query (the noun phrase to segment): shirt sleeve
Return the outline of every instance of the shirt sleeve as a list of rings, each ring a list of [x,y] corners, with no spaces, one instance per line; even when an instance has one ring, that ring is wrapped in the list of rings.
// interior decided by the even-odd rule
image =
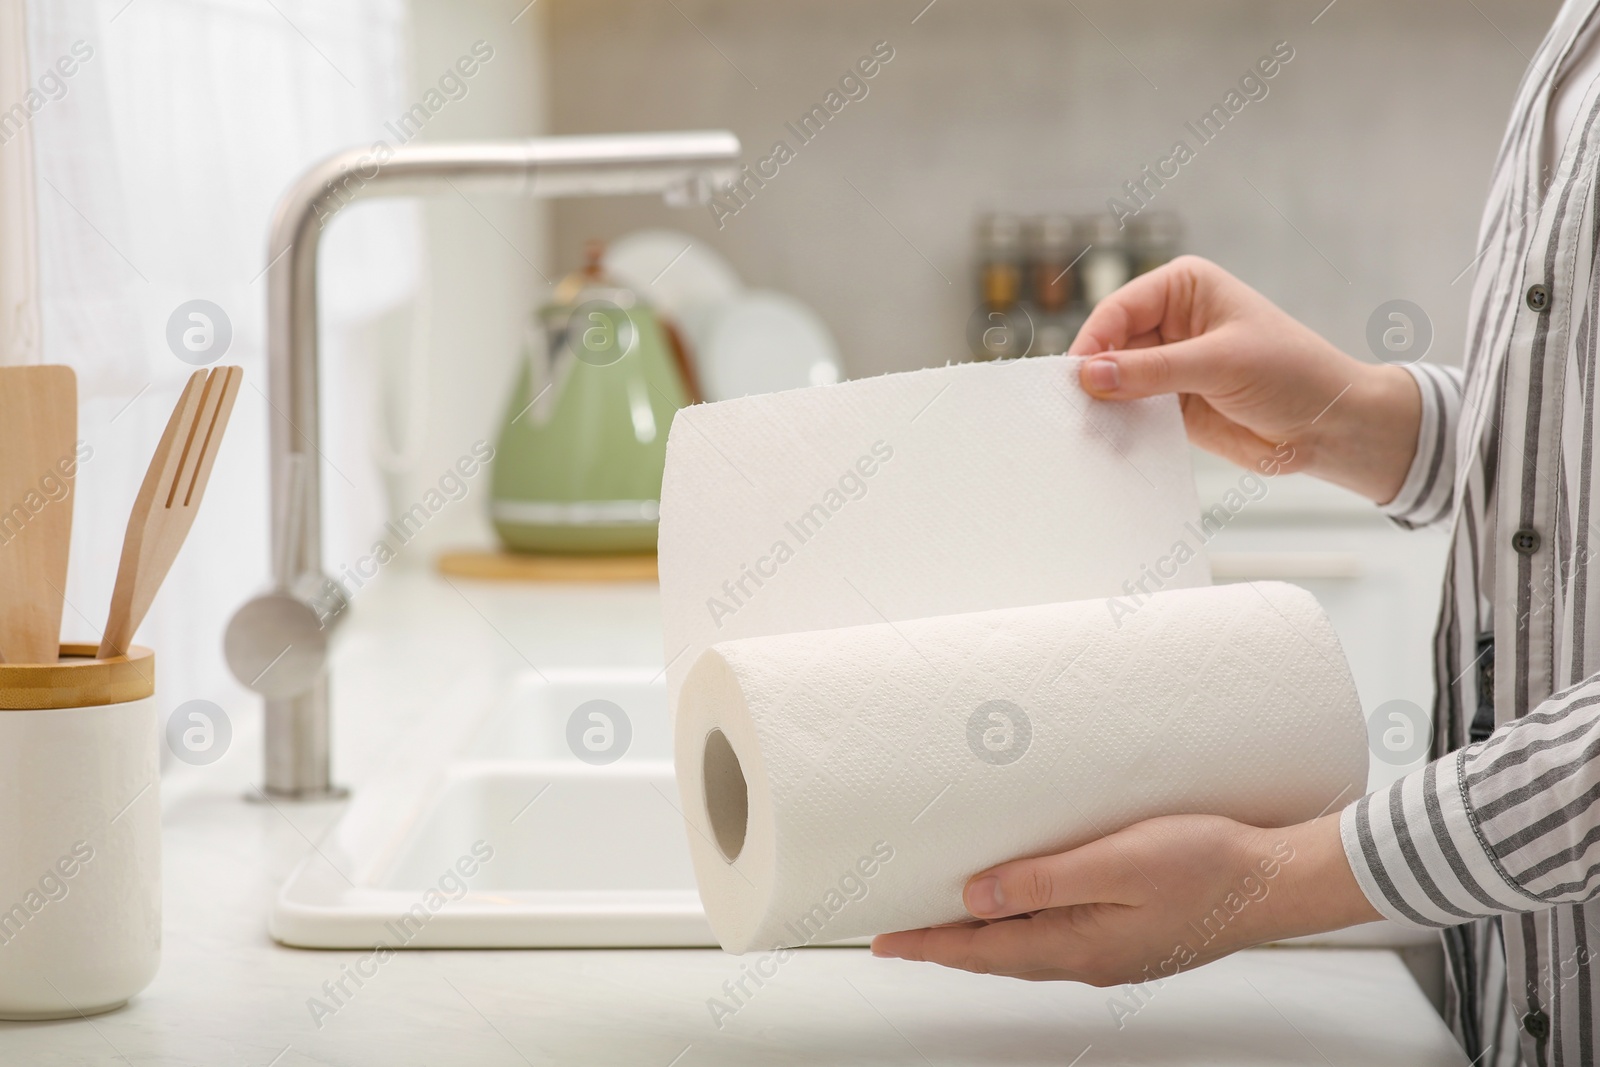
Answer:
[[[1461,405],[1463,372],[1458,368],[1416,363],[1404,367],[1414,377],[1421,393],[1422,411],[1415,454],[1403,484],[1395,498],[1379,507],[1395,523],[1407,529],[1425,527],[1442,521],[1451,515],[1456,477],[1456,432]]]
[[[1529,715],[1500,727],[1484,741],[1462,748],[1346,808],[1341,816],[1341,839],[1353,871],[1368,900],[1387,917],[1409,926],[1444,927],[1485,916],[1541,910],[1600,897],[1600,676],[1551,697]]]

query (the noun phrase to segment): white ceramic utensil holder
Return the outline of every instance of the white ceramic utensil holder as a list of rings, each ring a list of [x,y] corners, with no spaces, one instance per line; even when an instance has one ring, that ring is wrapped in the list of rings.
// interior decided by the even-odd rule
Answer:
[[[126,656],[97,660],[94,645],[63,645],[58,664],[0,666],[0,1020],[33,1020],[83,1017],[119,1007],[151,981],[159,965],[161,914],[158,718],[154,697],[154,656],[138,646]]]

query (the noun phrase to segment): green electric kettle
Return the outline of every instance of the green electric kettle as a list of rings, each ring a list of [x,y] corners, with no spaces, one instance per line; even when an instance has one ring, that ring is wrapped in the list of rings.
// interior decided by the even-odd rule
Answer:
[[[522,364],[499,434],[491,481],[491,520],[505,547],[513,551],[553,553],[635,553],[655,550],[667,433],[673,414],[691,401],[674,344],[652,311],[637,295],[605,278],[600,263],[602,247],[591,243],[584,268],[561,280],[550,302],[536,313],[527,333]]]

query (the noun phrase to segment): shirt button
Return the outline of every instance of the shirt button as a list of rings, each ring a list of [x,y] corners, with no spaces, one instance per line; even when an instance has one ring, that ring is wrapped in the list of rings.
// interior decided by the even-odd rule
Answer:
[[[1533,1038],[1541,1041],[1550,1035],[1550,1021],[1546,1013],[1541,1010],[1535,1010],[1525,1015],[1522,1021],[1525,1031]]]
[[[1550,304],[1550,294],[1548,288],[1540,283],[1528,288],[1526,295],[1526,301],[1528,308],[1541,313],[1547,310]]]
[[[1526,556],[1531,555],[1538,551],[1541,544],[1541,536],[1533,529],[1523,529],[1515,532],[1512,538],[1512,546],[1517,553]]]

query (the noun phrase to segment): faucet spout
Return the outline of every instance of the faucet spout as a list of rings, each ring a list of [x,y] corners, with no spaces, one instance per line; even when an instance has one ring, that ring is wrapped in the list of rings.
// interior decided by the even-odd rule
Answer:
[[[347,607],[342,588],[323,573],[317,288],[318,249],[323,229],[347,204],[366,197],[425,195],[449,187],[536,197],[655,194],[678,206],[705,202],[721,183],[734,180],[740,143],[730,131],[697,131],[405,145],[346,149],[311,167],[290,186],[275,208],[269,233],[267,343],[269,364],[272,588],[241,606],[229,623],[223,648],[231,671],[242,684],[266,698],[264,792],[277,798],[318,799],[341,795],[331,782],[328,637]]]

